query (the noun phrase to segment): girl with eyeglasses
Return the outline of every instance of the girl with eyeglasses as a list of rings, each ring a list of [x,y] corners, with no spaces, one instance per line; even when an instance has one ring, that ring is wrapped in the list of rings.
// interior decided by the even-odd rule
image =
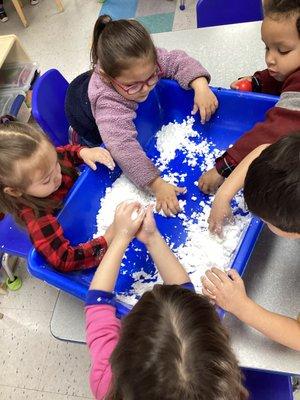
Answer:
[[[188,56],[185,52],[178,50],[168,52],[164,49],[155,48],[150,35],[140,23],[134,20],[121,20],[113,21],[108,15],[98,17],[94,29],[91,55],[93,70],[80,75],[71,83],[67,93],[66,104],[66,112],[70,125],[77,134],[77,141],[82,144],[92,146],[98,145],[103,142],[116,162],[127,176],[136,186],[145,190],[149,190],[156,196],[157,210],[163,209],[165,215],[177,214],[180,210],[177,194],[185,192],[185,188],[175,186],[166,182],[161,178],[158,170],[145,153],[137,140],[137,132],[133,122],[139,103],[144,102],[161,77],[176,79],[184,89],[192,88],[195,92],[193,113],[200,112],[202,124],[208,121],[218,106],[217,99],[208,86],[210,75],[199,62]]]

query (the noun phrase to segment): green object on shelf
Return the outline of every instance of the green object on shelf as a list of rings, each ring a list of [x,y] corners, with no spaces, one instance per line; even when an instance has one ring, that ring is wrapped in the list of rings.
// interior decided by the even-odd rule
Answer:
[[[103,4],[106,0],[98,0],[99,3]]]
[[[15,278],[12,282],[8,277],[6,280],[6,285],[8,289],[12,291],[16,291],[20,289],[22,285],[22,280],[20,278],[16,277]]]

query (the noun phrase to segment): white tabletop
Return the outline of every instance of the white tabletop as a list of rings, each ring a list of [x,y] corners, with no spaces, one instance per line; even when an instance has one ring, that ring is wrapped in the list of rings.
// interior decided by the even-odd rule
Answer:
[[[154,34],[153,38],[156,45],[170,50],[175,49],[182,49],[202,63],[212,75],[211,85],[216,86],[229,87],[230,83],[238,77],[252,74],[256,70],[264,69],[264,46],[260,38],[260,21],[240,24],[173,32]],[[247,289],[252,298],[262,305],[276,312],[280,312],[293,317],[300,311],[300,293],[299,289],[300,273],[300,251],[299,241],[289,241],[276,237],[265,229],[263,233],[259,239],[248,266],[247,273],[245,277]],[[279,372],[300,374],[300,354],[287,349],[270,341],[229,315],[225,320],[232,338],[232,345],[242,366]],[[58,338],[80,342],[84,342],[84,327],[83,304],[78,300],[71,297],[64,293],[60,293],[51,324],[51,332]]]
[[[253,74],[256,70],[260,70],[266,68],[264,58],[265,46],[261,39],[261,35],[260,31],[261,21],[246,23],[220,26],[207,28],[152,34],[156,46],[166,48],[167,50],[182,49],[202,63],[205,68],[209,71],[212,77],[211,86],[229,87],[230,83],[239,77]]]

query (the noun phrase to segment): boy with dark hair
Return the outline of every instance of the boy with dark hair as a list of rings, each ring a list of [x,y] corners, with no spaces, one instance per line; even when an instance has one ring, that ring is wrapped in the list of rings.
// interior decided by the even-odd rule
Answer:
[[[272,231],[280,236],[292,238],[300,238],[300,131],[284,137],[271,145],[265,144],[260,146],[250,153],[239,165],[219,189],[216,194],[211,210],[209,218],[209,230],[220,235],[222,232],[222,224],[232,218],[232,213],[230,203],[235,194],[244,186],[244,196],[248,209],[262,219]]]
[[[231,217],[230,201],[236,192],[244,185],[244,193],[245,201],[250,211],[262,218],[272,232],[280,236],[293,239],[300,239],[300,132],[282,138],[277,142],[271,145],[263,145],[254,150],[244,159],[223,184],[218,191],[214,201],[209,219],[210,230],[221,234],[223,222]],[[203,294],[214,300],[219,306],[233,314],[242,321],[256,329],[270,338],[290,348],[300,351],[300,319],[295,320],[266,310],[255,303],[247,296],[243,281],[235,270],[230,270],[227,274],[215,267],[206,272],[206,276],[202,278],[203,286]]]
[[[276,105],[267,112],[265,121],[256,124],[251,130],[246,133],[230,148],[220,157],[216,161],[215,167],[203,174],[198,181],[199,189],[206,193],[215,193],[218,188],[240,162],[255,148],[265,143],[273,143],[290,132],[298,130],[300,126],[300,0],[267,0],[264,5],[265,16],[261,28],[262,39],[266,46],[266,58],[267,69],[256,73],[252,76],[242,78],[252,82],[252,91],[281,96]],[[231,84],[232,89],[238,89],[238,80]]]

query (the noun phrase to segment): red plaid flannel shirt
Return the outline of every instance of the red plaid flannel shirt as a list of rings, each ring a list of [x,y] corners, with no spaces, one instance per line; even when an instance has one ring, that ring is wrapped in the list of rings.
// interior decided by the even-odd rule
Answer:
[[[104,237],[97,238],[85,243],[74,246],[70,244],[69,240],[64,237],[64,232],[55,215],[55,211],[51,210],[41,211],[37,219],[33,210],[28,207],[24,207],[20,213],[20,216],[26,225],[32,242],[34,246],[45,258],[53,267],[63,272],[69,272],[75,270],[84,269],[92,267],[99,263],[107,249],[107,244]],[[79,151],[83,148],[77,145],[67,145],[56,149],[60,163],[68,168],[74,168],[83,162],[79,155]],[[48,198],[57,201],[63,201],[76,180],[68,175],[62,173],[62,183],[58,190]]]

